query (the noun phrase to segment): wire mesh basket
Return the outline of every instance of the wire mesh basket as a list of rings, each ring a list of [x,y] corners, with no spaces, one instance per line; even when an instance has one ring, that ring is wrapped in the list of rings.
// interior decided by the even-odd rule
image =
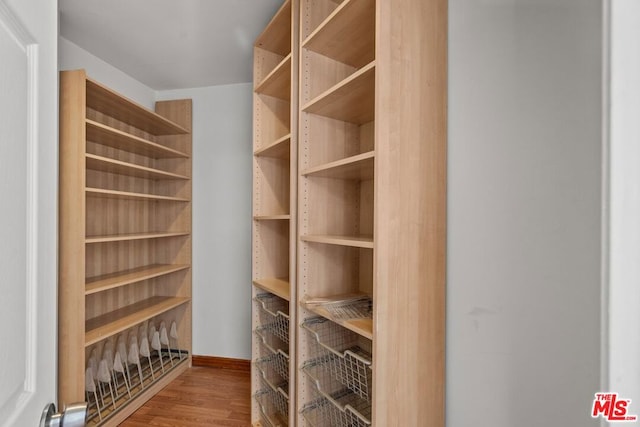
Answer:
[[[315,306],[321,307],[328,312],[331,318],[336,321],[342,321],[360,318],[373,318],[373,299],[368,295],[356,294],[358,295],[344,295],[338,298],[306,298],[305,304],[312,307]]]
[[[260,373],[263,379],[268,382],[271,387],[275,390],[281,387],[284,391],[288,390],[289,370],[289,358],[281,353],[277,353],[262,357],[256,360],[254,364]]]
[[[289,343],[289,325],[288,302],[274,295],[267,293],[257,295],[254,299],[258,304],[260,308],[260,316],[261,326],[276,336],[285,343]]]
[[[360,344],[362,341],[359,335],[323,318],[318,317],[308,319],[303,322],[302,326],[311,336],[315,354],[319,357],[315,361],[320,361],[323,371],[364,399],[369,399],[371,395],[372,379],[371,354],[369,349],[363,349]]]
[[[285,342],[272,333],[269,329],[262,325],[255,327],[254,333],[257,337],[259,343],[261,344],[264,354],[276,354],[281,353],[287,357],[289,353],[289,345]]]
[[[323,408],[325,415],[336,422],[335,426],[366,426],[371,425],[371,400],[363,398],[358,394],[347,388],[330,373],[327,361],[329,357],[321,357],[304,363],[302,370],[312,382],[312,392],[316,399],[327,399],[331,405]]]
[[[371,423],[355,415],[349,411],[343,411],[332,403],[329,399],[322,397],[307,404],[302,408],[301,412],[308,425],[315,427],[363,427],[370,426]],[[335,397],[340,400],[340,394]]]
[[[260,415],[262,423],[265,427],[288,427],[288,399],[283,396],[279,393],[273,391],[271,388],[267,387],[255,392],[254,397],[258,404],[260,411]]]

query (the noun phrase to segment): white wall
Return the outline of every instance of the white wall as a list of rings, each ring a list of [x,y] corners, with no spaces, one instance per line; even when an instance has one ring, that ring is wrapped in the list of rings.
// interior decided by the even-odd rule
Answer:
[[[629,410],[633,414],[640,414],[640,335],[637,330],[640,323],[640,265],[638,255],[640,251],[640,173],[640,121],[638,117],[640,110],[640,51],[637,46],[640,39],[640,3],[636,0],[612,0],[610,15],[610,106],[610,214],[610,277],[609,370],[609,389],[620,393],[622,397],[634,400]]]
[[[453,0],[449,2],[449,202],[448,233],[447,427],[580,427],[598,424],[590,418],[590,403],[600,386],[601,134],[601,2],[597,0]]]
[[[60,70],[70,70],[84,68],[89,77],[124,95],[128,98],[150,109],[154,109],[155,99],[155,91],[142,83],[138,81],[63,37],[59,37],[58,66]]]
[[[193,99],[193,352],[197,355],[210,355],[235,358],[250,359],[251,321],[251,231],[252,85],[248,83],[181,90],[163,91],[158,93],[158,100],[186,98]]]

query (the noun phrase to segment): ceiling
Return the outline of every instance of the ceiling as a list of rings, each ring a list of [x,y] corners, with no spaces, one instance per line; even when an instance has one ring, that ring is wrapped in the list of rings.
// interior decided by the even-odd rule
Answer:
[[[252,46],[255,39],[281,5],[284,0],[60,0],[60,34],[65,38],[155,90],[176,89],[248,82],[252,81]]]

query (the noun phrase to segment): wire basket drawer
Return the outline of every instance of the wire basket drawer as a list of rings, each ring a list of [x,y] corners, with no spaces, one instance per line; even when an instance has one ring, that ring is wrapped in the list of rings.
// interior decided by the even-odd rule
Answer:
[[[269,387],[266,387],[253,394],[259,406],[262,425],[270,427],[288,427],[288,398],[278,392],[274,391]]]
[[[364,399],[370,399],[372,383],[371,354],[369,350],[361,348],[359,335],[323,318],[318,317],[308,319],[303,322],[302,326],[311,336],[315,354],[322,360],[323,372],[339,382]]]
[[[302,370],[312,382],[312,393],[316,399],[302,409],[302,413],[311,424],[317,427],[331,426],[358,427],[371,426],[371,400],[363,398],[352,390],[346,387],[331,374],[327,359],[334,356],[328,355],[304,363]]]
[[[277,337],[284,343],[289,343],[289,327],[288,302],[274,295],[267,293],[257,295],[254,299],[260,308],[260,317],[261,327]]]
[[[367,427],[371,426],[370,417],[366,419],[355,411],[352,410],[349,404],[354,395],[348,389],[341,392],[335,392],[331,399],[324,397],[320,397],[307,404],[302,408],[301,413],[309,425],[313,427]],[[370,415],[371,410],[369,407],[368,411]]]
[[[281,353],[277,353],[262,357],[255,361],[254,364],[263,379],[270,385],[272,389],[282,388],[284,391],[288,390],[289,370],[289,358]]]
[[[289,345],[281,340],[268,329],[263,326],[257,326],[254,331],[258,341],[261,345],[264,354],[276,354],[281,353],[288,357],[289,351]]]

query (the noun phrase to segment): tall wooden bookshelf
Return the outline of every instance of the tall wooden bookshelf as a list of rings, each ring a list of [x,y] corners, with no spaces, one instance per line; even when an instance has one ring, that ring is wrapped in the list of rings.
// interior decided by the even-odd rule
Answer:
[[[59,406],[78,401],[89,401],[89,425],[116,425],[187,368],[191,361],[191,100],[159,101],[154,113],[89,78],[83,70],[61,72],[60,80],[59,327]],[[104,359],[110,378],[98,379],[97,368]],[[149,357],[140,356],[136,364],[134,355],[142,350],[145,339],[150,347]],[[121,373],[113,369],[116,352],[125,370]],[[154,348],[154,338],[164,341],[158,349]],[[91,377],[100,394],[92,393]]]
[[[252,358],[252,423],[257,426],[286,425],[295,418],[295,384],[296,373],[295,356],[296,288],[297,150],[297,103],[298,55],[297,44],[298,22],[298,0],[286,0],[254,43],[254,104],[253,211],[253,279],[252,294],[254,301],[252,320],[253,335]]]
[[[299,5],[287,1],[256,43],[254,69],[256,88],[254,99],[254,298],[259,301],[254,310],[254,327],[259,328],[266,312],[272,313],[268,325],[286,325],[289,342],[271,348],[274,355],[287,351],[288,382],[277,372],[272,376],[263,373],[265,335],[258,334],[254,340],[254,422],[264,425],[292,425],[320,427],[386,425],[444,427],[447,84],[447,1],[439,0],[300,0]],[[261,417],[260,409],[267,406],[274,414],[286,399],[288,419]],[[268,43],[282,42],[282,48],[262,50]],[[266,377],[273,380],[270,394],[262,381]],[[296,24],[291,41],[281,42]],[[290,6],[294,9],[293,25],[283,17],[291,15]],[[261,161],[263,155],[276,160]]]
[[[296,361],[298,365],[296,426],[444,426],[445,297],[447,0],[300,0],[299,142],[297,296],[299,301]]]

